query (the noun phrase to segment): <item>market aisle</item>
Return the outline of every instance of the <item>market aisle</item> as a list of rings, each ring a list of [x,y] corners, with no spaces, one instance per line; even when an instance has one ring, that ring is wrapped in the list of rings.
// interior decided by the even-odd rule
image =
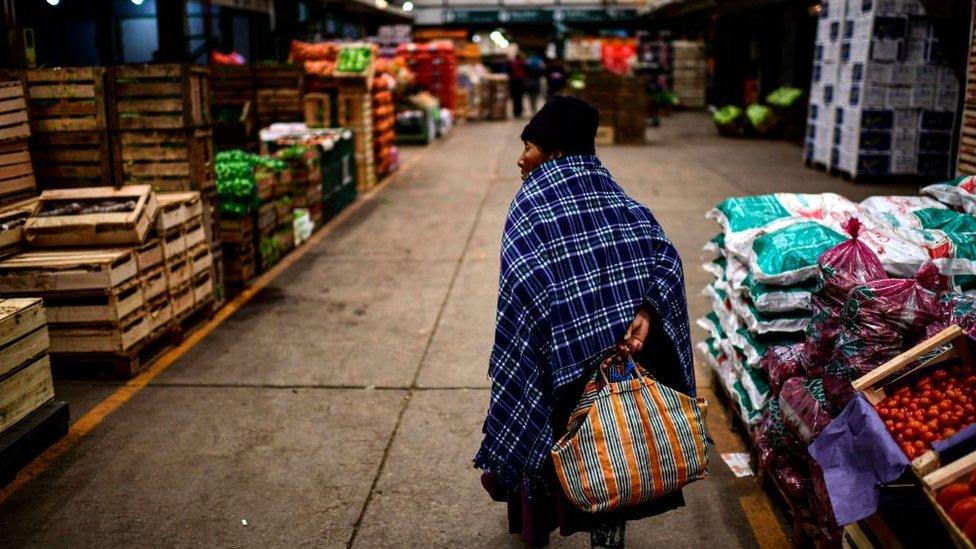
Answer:
[[[477,446],[488,395],[485,368],[491,337],[501,230],[509,200],[517,188],[518,122],[468,124],[434,148],[414,151],[418,161],[233,316],[63,456],[50,469],[0,504],[0,546],[237,546],[478,547],[521,546],[505,532],[504,506],[488,501],[469,462]],[[840,191],[852,197],[913,188],[856,187],[802,167],[799,148],[784,143],[723,140],[714,136],[704,115],[684,115],[666,119],[648,147],[606,147],[600,154],[624,186],[653,209],[685,258],[692,315],[701,315],[707,305],[696,293],[707,279],[697,268],[698,250],[715,230],[702,216],[708,207],[726,196],[775,190]],[[787,541],[753,479],[734,479],[715,452],[711,479],[687,489],[688,507],[635,525],[627,531],[629,547],[776,546]],[[70,399],[75,419],[116,389],[112,384],[58,383],[58,393]],[[718,453],[742,448],[717,405],[709,417]],[[584,547],[588,538],[554,539],[554,547]],[[700,375],[704,395],[709,396],[710,376]]]

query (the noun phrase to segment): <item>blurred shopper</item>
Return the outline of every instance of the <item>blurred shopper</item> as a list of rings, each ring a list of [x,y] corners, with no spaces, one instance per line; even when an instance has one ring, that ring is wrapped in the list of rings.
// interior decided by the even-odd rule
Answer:
[[[545,76],[547,88],[547,98],[551,98],[559,93],[565,85],[566,77],[565,70],[561,63],[558,59],[553,58],[546,64],[545,71]]]
[[[549,449],[565,432],[569,416],[578,403],[585,386],[601,363],[616,362],[631,356],[654,374],[658,382],[692,396],[695,389],[682,265],[677,252],[649,210],[624,192],[594,153],[599,111],[580,99],[558,96],[549,100],[521,132],[524,148],[518,162],[523,182],[512,203],[503,233],[496,332],[488,369],[492,382],[490,407],[483,428],[484,438],[474,464],[483,470],[482,483],[494,500],[508,502],[509,532],[520,534],[529,544],[544,545],[557,527],[563,536],[582,531],[590,532],[592,547],[623,547],[625,522],[654,515],[685,505],[680,491],[641,504],[606,513],[587,513],[569,503],[556,476]]]
[[[530,112],[535,113],[538,108],[538,100],[542,90],[542,83],[545,70],[545,63],[540,55],[534,53],[525,61],[525,68],[527,77],[526,84],[526,91],[529,98]]]
[[[523,102],[526,89],[526,83],[527,77],[524,56],[520,52],[511,60],[509,70],[509,79],[510,93],[513,104],[513,113],[515,117],[521,118],[523,113]]]

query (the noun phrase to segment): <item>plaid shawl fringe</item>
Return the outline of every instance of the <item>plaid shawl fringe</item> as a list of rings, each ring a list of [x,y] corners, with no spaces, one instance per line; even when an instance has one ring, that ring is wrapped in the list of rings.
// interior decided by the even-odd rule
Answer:
[[[595,156],[576,155],[547,162],[532,172],[512,201],[503,235],[495,340],[488,367],[492,385],[488,415],[483,426],[484,440],[474,460],[475,467],[495,473],[500,482],[511,487],[519,484],[531,494],[539,492],[542,468],[553,444],[551,418],[555,390],[586,375],[625,332],[641,304],[648,304],[655,312],[674,348],[685,386],[673,389],[695,396],[690,336],[682,266],[678,254],[648,209],[625,194]]]

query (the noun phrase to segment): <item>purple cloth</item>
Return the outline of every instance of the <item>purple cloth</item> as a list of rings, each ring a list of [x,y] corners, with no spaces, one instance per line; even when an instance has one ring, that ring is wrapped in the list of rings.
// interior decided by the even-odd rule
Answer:
[[[933,443],[933,449],[939,454],[940,462],[944,465],[952,462],[976,450],[976,424],[973,424],[961,430],[951,437],[947,439],[939,440]]]
[[[822,468],[827,489],[837,522],[841,526],[866,518],[877,510],[879,502],[878,484],[895,480],[903,473],[910,463],[884,425],[880,417],[862,395],[858,394],[832,422],[826,427],[809,447],[809,453]]]

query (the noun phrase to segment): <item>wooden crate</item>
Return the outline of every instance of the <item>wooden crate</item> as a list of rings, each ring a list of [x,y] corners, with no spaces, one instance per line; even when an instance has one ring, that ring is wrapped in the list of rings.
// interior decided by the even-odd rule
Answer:
[[[275,202],[276,216],[276,226],[292,226],[294,218],[293,217],[293,203],[289,200],[279,200]]]
[[[279,88],[288,88],[298,90],[303,89],[304,75],[302,66],[294,65],[258,65],[260,66],[253,66],[254,87],[258,89]]]
[[[113,185],[113,166],[111,152],[111,140],[107,131],[52,132],[39,132],[35,131],[30,140],[30,152],[38,185],[42,190]]]
[[[276,202],[264,202],[258,207],[256,215],[257,220],[256,222],[258,235],[265,236],[272,232],[276,226],[277,215]]]
[[[138,245],[144,242],[156,216],[157,204],[155,195],[148,186],[133,186],[119,189],[107,187],[53,190],[43,192],[38,200],[37,213],[26,222],[24,229],[25,238],[31,246],[42,247],[125,245]],[[89,209],[78,213],[74,208],[77,204]],[[94,209],[105,209],[109,206],[119,211],[90,211]]]
[[[165,267],[168,288],[172,291],[188,282],[191,277],[191,264],[188,256],[185,254],[168,260],[167,261]]]
[[[108,104],[106,92],[106,69],[97,67],[83,67],[79,68],[44,68],[27,70],[25,75],[31,128],[34,133],[45,132],[67,132],[104,130],[108,129]]]
[[[0,379],[4,378],[11,372],[46,351],[48,338],[46,328],[47,321],[46,312],[41,299],[36,297],[0,300]],[[28,341],[31,335],[37,336]]]
[[[976,470],[976,452],[972,452],[928,474],[922,478],[922,484],[926,495],[946,529],[956,547],[962,549],[974,549],[974,544],[968,539],[963,531],[963,527],[953,522],[949,515],[936,500],[937,491],[954,482],[967,483]]]
[[[161,266],[164,260],[164,255],[161,242],[157,236],[149,239],[143,244],[136,248],[136,258],[138,270],[141,274]]]
[[[223,243],[231,243],[236,244],[249,243],[253,242],[254,230],[254,223],[253,216],[248,216],[238,219],[221,219],[219,225],[219,240]]]
[[[22,140],[30,137],[30,129],[23,83],[19,80],[0,82],[0,140]]]
[[[255,257],[253,247],[232,250],[226,247],[222,249],[223,257],[224,279],[226,286],[236,287],[240,287],[248,285],[255,275]]]
[[[258,89],[256,101],[257,109],[257,119],[259,127],[263,128],[278,122],[304,122],[304,109],[301,91],[297,89]]]
[[[54,398],[54,392],[50,362],[47,355],[43,355],[20,368],[0,383],[0,433],[4,432]]]
[[[174,309],[168,295],[161,295],[147,305],[147,314],[149,321],[149,329],[151,333],[164,329],[174,320]]]
[[[194,307],[199,307],[214,300],[214,289],[212,276],[211,272],[208,270],[194,277],[193,282]]]
[[[323,93],[306,93],[303,98],[304,122],[310,128],[332,127],[332,100],[331,95]]]
[[[111,68],[110,79],[113,100],[111,104],[110,128],[116,130],[157,130],[192,128],[210,125],[209,102],[209,72],[206,68],[183,64],[161,64],[157,65],[128,65]]]
[[[24,241],[23,228],[27,220],[35,212],[37,205],[37,198],[32,198],[10,204],[0,208],[0,258],[8,256],[22,249]]]
[[[170,289],[169,294],[169,298],[173,306],[173,316],[179,318],[193,311],[194,303],[193,285],[188,281],[179,287]]]
[[[215,188],[200,195],[200,205],[202,212],[203,223],[207,239],[215,247],[219,247],[220,219],[218,207],[218,196]]]
[[[210,67],[211,81],[211,104],[240,104],[249,101],[253,102],[255,90],[255,71],[251,65],[234,66],[214,65]]]
[[[161,236],[164,259],[169,260],[184,255],[187,249],[187,244],[186,239],[181,227],[178,227],[174,230]]]
[[[188,253],[190,259],[191,271],[191,276],[195,277],[204,272],[211,272],[213,265],[213,257],[211,248],[204,243],[191,249]]]
[[[205,129],[154,131],[129,131],[115,133],[112,142],[114,160],[115,181],[122,185],[148,184],[158,191],[205,191],[215,187],[214,158],[212,131]]]
[[[257,187],[259,200],[265,202],[271,199],[274,195],[278,182],[281,178],[281,173],[259,167],[255,169],[255,183]]]
[[[207,246],[209,249],[209,242],[207,241],[201,217],[197,217],[197,218],[189,220],[184,227],[184,233],[187,249],[191,249],[201,244]]]
[[[159,205],[155,228],[158,233],[163,234],[175,230],[179,230],[187,222],[186,211],[182,199],[178,195],[182,195],[182,193],[157,193],[157,200]]]
[[[129,351],[149,335],[149,320],[144,309],[140,308],[116,324],[96,325],[51,325],[49,329],[51,341],[50,354],[72,353],[123,353]]]
[[[277,229],[274,234],[274,238],[281,253],[286,254],[295,248],[295,239],[293,226],[282,226]]]
[[[36,186],[35,178],[27,141],[22,139],[5,142],[0,142],[0,200],[10,200],[14,197],[24,197],[35,192]]]
[[[43,250],[23,252],[0,262],[0,294],[9,295],[54,295],[77,292],[108,293],[114,288],[137,275],[137,265],[134,251],[130,248],[120,249],[59,250]]]
[[[161,264],[160,265],[144,272],[139,275],[140,282],[142,286],[145,301],[149,302],[166,293],[168,287],[165,266]]]
[[[136,311],[142,308],[145,303],[145,298],[141,281],[138,277],[134,277],[112,289],[106,294],[45,297],[49,324],[89,324],[118,323]]]

